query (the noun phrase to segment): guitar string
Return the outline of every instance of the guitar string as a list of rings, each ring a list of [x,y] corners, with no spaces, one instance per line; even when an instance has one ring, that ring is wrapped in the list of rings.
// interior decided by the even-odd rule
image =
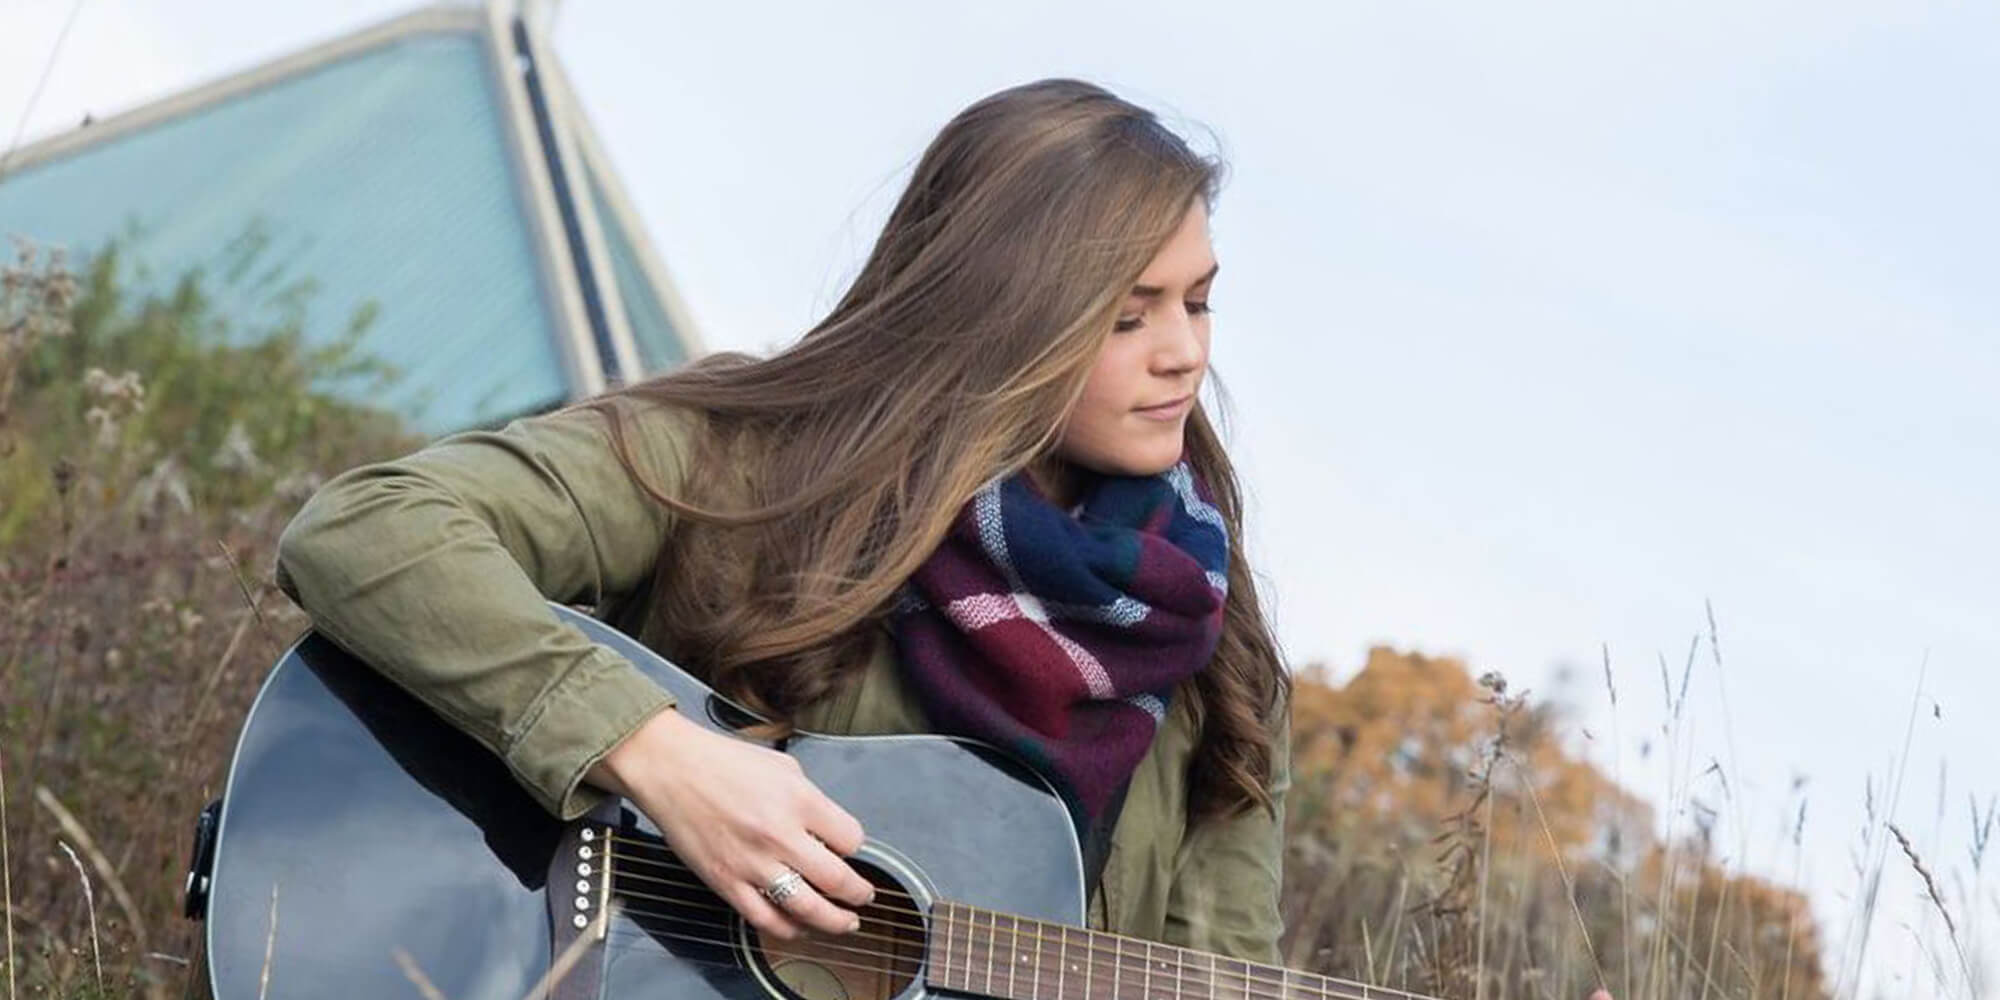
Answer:
[[[1236,986],[1230,979],[1239,979],[1246,998],[1323,997],[1333,1000],[1389,1000],[1392,988],[1361,985],[1361,989],[1372,992],[1355,993],[1326,987],[1313,987],[1303,983],[1275,982],[1250,978],[1241,973],[1216,966],[1212,971],[1222,975],[1196,981],[1196,985],[1209,984],[1213,996],[1216,986],[1228,991]],[[914,978],[923,973],[928,963],[926,957],[832,944],[833,938],[815,935],[813,939],[824,947],[882,961],[871,965],[800,953],[792,956],[839,967],[893,973]],[[664,938],[735,948],[736,940],[704,937],[683,932],[654,931],[641,926],[634,928],[614,928],[612,933],[633,937]],[[621,912],[628,916],[653,921],[689,924],[703,929],[728,930],[712,923],[670,912],[652,911],[627,905]],[[949,956],[937,966],[939,984],[951,988],[947,983],[956,971],[968,990],[980,975],[969,947],[965,966],[953,965]],[[1102,986],[1122,993],[1121,977],[1104,975],[1104,967],[1089,961],[1079,977],[1088,981],[1083,990],[1086,997]],[[1183,964],[1173,977],[1178,995],[1188,986],[1187,967]],[[991,990],[998,971],[990,966],[998,952],[984,952],[989,961],[986,973],[986,990]],[[785,956],[784,946],[795,943],[778,941],[775,948],[769,943],[760,944],[761,950]],[[999,970],[1008,970],[1010,983],[1020,971],[1003,960]],[[1035,966],[1038,978],[1048,967],[1039,959]],[[890,968],[896,963],[913,963],[914,968]],[[912,950],[927,951],[927,945]],[[1136,983],[1138,973],[1132,975]]]
[[[910,939],[884,935],[867,935],[860,932],[849,932],[838,936],[818,935],[819,939],[827,941],[829,947],[845,951],[851,951],[870,956],[880,955],[884,952],[831,943],[836,941],[863,938],[888,942],[902,942]],[[674,911],[661,911],[640,907],[626,906],[624,911],[648,918],[674,920],[685,923],[696,923],[705,926],[711,925],[697,918],[684,916]],[[669,897],[633,893],[621,890],[619,895],[634,898],[668,902],[677,902]]]
[[[1429,997],[1391,987],[1377,986],[1337,977],[1300,973],[1342,987],[1372,991],[1361,996],[1379,996],[1387,1000],[1435,1000]],[[1098,961],[1101,956],[1115,970],[1122,970],[1135,955],[1128,954],[1122,945],[1108,950],[1095,943],[1088,937],[1079,944],[1093,973],[1105,967]],[[1292,987],[1290,970],[1280,970],[1282,975],[1276,978],[1254,971],[1257,967],[1246,963],[1245,971],[1229,971],[1227,975],[1242,980],[1246,985],[1255,984],[1283,989]],[[614,852],[613,857],[654,865],[672,871],[685,871],[692,875],[693,871],[677,859],[671,862],[648,858],[639,858]],[[1019,921],[1014,916],[967,906],[972,918],[971,929],[976,932],[986,930],[994,936],[988,942],[996,941],[999,932],[994,924],[982,929],[977,922],[978,913],[983,912],[1007,916],[1011,920]],[[1100,935],[1118,940],[1129,941],[1142,948],[1171,948],[1175,947],[1102,931],[1083,931],[1091,935]],[[1016,937],[1039,943],[1051,941],[1054,937],[1034,929],[1022,934],[1017,924],[1013,931]],[[869,908],[914,915],[921,919],[928,915],[923,911],[871,904]],[[884,925],[921,933],[929,933],[926,927],[897,923],[893,921],[879,921]],[[705,883],[693,883],[654,879],[667,884],[710,891]],[[613,835],[612,839],[657,850],[661,848],[648,842],[631,840]],[[877,894],[910,899],[909,894],[890,891]],[[1065,949],[1070,945],[1065,936],[1061,943]],[[1177,961],[1177,967],[1186,968],[1184,961]],[[1325,996],[1339,996],[1333,993],[1320,993]],[[1042,924],[1029,918],[1034,926]]]
[[[605,834],[606,841],[611,844],[624,845],[659,854],[671,864],[685,866],[685,862],[680,859],[664,841],[651,837],[633,837],[614,832]],[[895,889],[889,889],[887,894],[904,899],[912,899],[910,895]]]
[[[1387,994],[1404,992],[1382,987],[1363,987],[1361,993],[1296,984],[1282,984],[1277,993],[1269,990],[1271,984],[1246,981],[1241,995],[1247,1000],[1284,1000],[1289,997],[1319,997],[1331,1000],[1388,1000]],[[606,939],[616,939],[623,947],[642,939],[658,944],[663,939],[721,947],[735,954],[737,941],[633,926],[611,928]],[[907,977],[913,981],[924,974],[924,959],[881,953],[874,955],[890,962],[917,962],[916,969],[900,969],[878,964],[870,965],[805,954],[791,955],[779,950],[778,957],[794,957],[820,965]],[[977,973],[966,968],[962,987],[949,984],[951,966],[946,965],[936,980],[925,980],[943,988],[1002,998],[1006,993],[985,992],[971,985]],[[675,959],[711,966],[741,968],[741,963],[687,959],[676,954]],[[1085,987],[1085,996],[1095,991],[1091,987],[1106,982],[1101,977],[1089,976],[1090,986]],[[1111,984],[1114,1000],[1123,992],[1121,983],[1114,980]],[[985,991],[994,987],[989,973]],[[1180,979],[1176,987],[1186,987],[1185,979]],[[1040,993],[1038,987],[1029,993]]]
[[[737,943],[732,940],[711,938],[683,933],[660,931],[649,931],[640,927],[612,929],[606,937],[624,942],[642,939],[657,942],[662,939],[709,945],[729,949],[733,953]],[[873,972],[889,972],[914,978],[921,972],[921,963],[915,970],[887,969],[880,966],[810,956],[793,956],[829,966]],[[740,962],[725,963],[714,960],[696,960],[701,964],[741,968]]]
[[[878,902],[868,904],[856,910],[914,916],[918,919],[914,923],[890,919],[879,919],[873,922],[886,926],[918,933],[925,932],[926,911],[883,904]],[[711,887],[700,881],[690,881],[640,874],[614,866],[615,878],[636,879],[666,886],[694,889],[721,900]],[[635,862],[654,866],[672,872],[683,872],[694,875],[691,869],[683,864],[678,865],[653,859],[637,858],[615,852],[611,855],[614,861]],[[911,898],[906,894],[878,891],[878,899],[884,896]],[[733,912],[734,908],[722,901],[723,906]]]
[[[910,939],[911,934],[921,936],[926,934],[926,928],[868,916],[864,911],[862,929],[839,935],[845,939],[864,939],[888,941],[901,941]],[[621,896],[673,903],[680,909],[724,914],[733,919],[736,911],[718,897],[713,902],[693,900],[677,896],[664,896],[635,892],[623,888],[614,890]],[[637,876],[644,881],[685,888],[687,883]],[[659,916],[667,911],[627,907],[627,911]],[[883,928],[905,931],[904,935],[872,933],[868,928]],[[635,877],[627,873],[621,879],[631,879]]]
[[[686,908],[734,914],[735,908],[714,894],[712,889],[703,883],[641,875],[628,871],[617,871],[613,879],[622,882],[634,880],[667,887],[693,889],[701,892],[711,899],[690,899],[684,896],[667,896],[638,892],[623,888],[615,889],[620,895],[678,904]],[[864,925],[903,931],[921,935],[928,931],[923,923],[909,923],[890,918],[873,917],[868,915],[878,910],[910,913],[871,904],[857,911],[864,918]],[[869,934],[865,931],[846,932],[845,937],[876,937],[891,941],[894,937]]]
[[[613,852],[612,858],[652,865],[674,871],[684,871],[694,875],[693,869],[677,858],[669,855],[670,860]],[[916,902],[909,893],[887,887],[877,886],[876,898]],[[923,917],[926,912],[917,908],[891,906],[878,902],[867,905],[883,910]],[[620,843],[651,847],[651,845],[614,836],[613,840]]]
[[[615,926],[607,932],[606,939],[629,949],[629,944],[643,939],[658,944],[660,938],[721,947],[736,956],[735,941],[706,938],[683,934],[663,933],[656,934],[638,926]],[[695,959],[682,954],[673,954],[674,960],[688,964],[738,970],[744,969],[740,960]],[[876,967],[832,960],[817,960],[818,964],[876,972],[890,971]],[[907,973],[913,980],[918,973]],[[900,970],[894,970],[899,975],[905,974]]]

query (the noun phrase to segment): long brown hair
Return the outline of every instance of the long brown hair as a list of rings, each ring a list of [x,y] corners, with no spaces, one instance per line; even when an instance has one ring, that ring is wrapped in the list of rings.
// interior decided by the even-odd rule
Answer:
[[[641,485],[682,516],[658,560],[646,640],[682,663],[698,665],[717,689],[779,719],[832,692],[862,665],[899,587],[940,543],[957,513],[983,485],[1023,469],[1051,449],[1129,290],[1196,201],[1212,206],[1224,165],[1198,155],[1147,111],[1082,80],[1046,79],[1000,91],[965,108],[930,143],[860,272],[835,308],[791,346],[768,358],[722,352],[612,393],[685,408],[702,422],[680,497]],[[1190,685],[1202,737],[1190,767],[1190,814],[1195,818],[1272,805],[1264,789],[1272,768],[1268,713],[1283,710],[1288,686],[1243,553],[1240,487],[1214,428],[1198,405],[1186,424],[1189,459],[1209,483],[1229,527],[1230,561],[1224,632],[1216,655]],[[618,411],[600,400],[621,460],[637,480]]]

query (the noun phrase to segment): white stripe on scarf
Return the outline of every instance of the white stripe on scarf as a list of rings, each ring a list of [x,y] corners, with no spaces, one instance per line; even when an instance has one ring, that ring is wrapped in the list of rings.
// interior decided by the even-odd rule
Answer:
[[[982,544],[988,555],[1000,569],[1012,590],[1011,597],[1020,617],[1032,621],[1067,654],[1092,695],[1101,699],[1115,696],[1115,689],[1104,666],[1088,651],[1050,626],[1046,609],[1029,591],[1011,561],[1006,544],[999,483],[978,492],[974,499],[974,516]],[[968,599],[953,602],[954,608]],[[995,599],[1001,595],[978,595]]]

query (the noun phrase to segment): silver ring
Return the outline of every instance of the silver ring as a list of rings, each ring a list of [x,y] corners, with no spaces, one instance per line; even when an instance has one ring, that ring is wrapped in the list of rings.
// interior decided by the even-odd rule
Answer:
[[[770,902],[782,905],[785,901],[799,892],[805,884],[805,878],[796,870],[787,865],[781,873],[775,876],[760,891]]]

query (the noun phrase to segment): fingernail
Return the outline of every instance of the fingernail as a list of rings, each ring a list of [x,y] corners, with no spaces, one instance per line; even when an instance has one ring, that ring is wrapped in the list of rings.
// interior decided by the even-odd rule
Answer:
[[[850,932],[856,931],[860,928],[861,922],[860,918],[857,916],[850,919],[848,923],[847,930]]]

